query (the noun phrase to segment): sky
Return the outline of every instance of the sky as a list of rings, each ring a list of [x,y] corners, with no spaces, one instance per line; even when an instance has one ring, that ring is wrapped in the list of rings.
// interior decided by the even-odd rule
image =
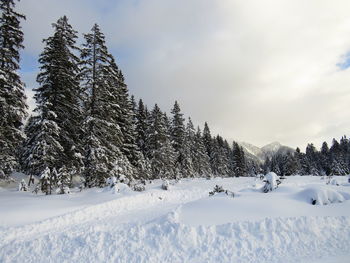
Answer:
[[[17,4],[18,10],[26,15],[27,19],[22,25],[25,36],[25,49],[22,53],[21,74],[26,83],[30,106],[34,106],[31,89],[36,87],[35,78],[38,71],[37,59],[43,48],[42,39],[52,35],[51,24],[65,14],[74,28],[78,31],[82,42],[82,34],[89,32],[94,23],[98,23],[106,37],[107,45],[123,72],[130,91],[137,99],[142,98],[150,109],[156,103],[168,113],[177,99],[186,117],[190,116],[195,124],[202,126],[207,121],[213,135],[219,134],[229,140],[245,141],[260,146],[276,141],[289,146],[305,148],[307,143],[313,142],[318,148],[323,141],[331,142],[332,138],[340,139],[341,135],[349,135],[350,127],[350,1],[346,0],[204,0],[23,0]]]

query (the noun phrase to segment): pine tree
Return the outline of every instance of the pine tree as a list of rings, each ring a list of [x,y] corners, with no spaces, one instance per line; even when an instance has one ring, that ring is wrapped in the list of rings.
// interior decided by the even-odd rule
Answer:
[[[224,141],[222,137],[218,135],[212,141],[211,147],[212,146],[210,157],[211,168],[214,175],[224,177],[228,176],[230,173],[228,154],[227,153],[224,145]]]
[[[26,98],[24,94],[24,86],[17,72],[19,70],[20,52],[23,47],[23,33],[20,26],[20,21],[26,18],[24,15],[18,13],[14,10],[15,6],[14,0],[4,0],[0,2],[0,91],[0,177],[6,177],[10,175],[13,170],[18,168],[18,148],[23,140],[23,135],[21,131],[21,127],[26,116]]]
[[[194,177],[195,175],[194,164],[193,164],[195,157],[195,150],[196,152],[195,145],[195,132],[193,124],[190,118],[188,118],[188,121],[186,126],[183,144],[182,152],[183,156],[182,163],[182,169],[181,174],[182,172],[183,177]]]
[[[236,177],[245,176],[247,175],[246,164],[245,155],[242,147],[241,147],[237,144],[239,143],[233,142],[232,151],[234,166],[234,173]]]
[[[297,147],[294,155],[296,160],[297,168],[296,172],[294,173],[301,175],[308,175],[309,173],[309,166],[307,161],[306,156],[305,154],[301,152],[299,147]]]
[[[193,158],[193,166],[196,173],[198,177],[209,177],[212,173],[210,165],[210,160],[205,146],[203,140],[200,128],[198,126],[197,131],[194,139],[193,150],[192,148]]]
[[[138,105],[138,107],[136,115],[136,142],[138,147],[142,153],[145,158],[146,156],[147,147],[146,142],[147,138],[148,118],[148,114],[147,109],[144,104],[142,100],[140,98]]]
[[[85,168],[84,173],[88,187],[97,186],[104,186],[106,178],[113,176],[113,172],[118,176],[122,173],[130,173],[130,165],[122,153],[120,147],[123,143],[123,135],[117,120],[121,113],[120,104],[119,106],[120,98],[119,87],[120,81],[120,73],[116,68],[113,57],[109,53],[105,44],[105,38],[96,23],[90,33],[84,35],[85,41],[82,48],[81,57],[82,86],[84,91],[85,108],[85,112],[84,131],[85,129],[84,156]]]
[[[191,172],[185,170],[188,168],[188,162],[187,164],[183,163],[185,162],[184,144],[185,136],[185,130],[183,114],[181,112],[180,107],[177,101],[175,101],[173,109],[171,110],[172,116],[170,128],[171,140],[173,146],[177,156],[176,159],[176,164],[175,164],[179,170],[184,175],[185,175]]]
[[[323,175],[329,175],[330,173],[331,165],[329,157],[329,148],[327,142],[323,142],[321,149],[321,154],[320,158]]]
[[[153,109],[150,116],[150,123],[149,128],[147,132],[148,136],[147,141],[147,156],[151,163],[152,169],[152,175],[153,179],[158,178],[175,178],[176,174],[175,169],[176,154],[171,144],[169,136],[167,129],[166,118],[165,114],[162,113],[157,104],[156,104]]]
[[[123,74],[118,68],[113,59],[112,66],[118,73],[116,80],[118,80],[117,87],[118,95],[119,113],[116,117],[117,124],[119,125],[122,135],[122,143],[120,146],[122,152],[127,158],[130,163],[135,167],[137,166],[140,158],[140,153],[136,143],[136,133],[134,120],[133,105],[129,98],[127,86],[125,83]]]
[[[316,150],[315,146],[311,143],[307,145],[306,150],[306,158],[309,168],[309,174],[314,175],[320,175],[322,174],[321,167],[319,152]]]
[[[27,139],[24,146],[22,160],[23,166],[26,172],[32,174],[40,174],[46,167],[57,170],[64,166],[71,175],[79,169],[81,165],[81,146],[80,137],[82,133],[81,127],[82,115],[79,98],[80,90],[78,78],[79,71],[78,66],[79,59],[73,52],[78,49],[75,45],[77,33],[68,22],[68,18],[64,16],[57,21],[53,26],[55,31],[54,35],[44,40],[46,46],[39,59],[40,67],[40,72],[36,78],[41,87],[36,89],[35,97],[37,104],[35,111],[37,115],[30,118],[28,125],[26,129],[27,135]],[[52,182],[52,185],[57,182]]]
[[[209,127],[206,121],[205,123],[203,133],[203,137],[202,135],[204,145],[206,149],[208,157],[209,156],[211,156],[212,146],[212,138]]]

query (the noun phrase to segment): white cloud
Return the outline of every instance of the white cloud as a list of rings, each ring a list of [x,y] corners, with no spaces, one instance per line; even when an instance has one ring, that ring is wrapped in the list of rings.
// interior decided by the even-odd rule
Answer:
[[[88,31],[94,22],[98,22],[107,36],[108,45],[119,60],[131,92],[144,99],[150,105],[157,102],[168,111],[175,99],[179,100],[184,112],[192,117],[198,125],[207,120],[214,133],[220,133],[225,137],[262,145],[275,140],[294,146],[305,147],[306,143],[312,141],[319,145],[322,141],[341,136],[350,129],[348,103],[350,96],[350,72],[339,70],[336,66],[340,59],[350,48],[350,18],[348,14],[350,2],[346,0],[331,1],[323,0],[257,0],[235,1],[229,0],[213,1],[209,0],[177,1],[162,0],[114,1],[89,1],[47,0],[42,1],[28,0],[20,2],[20,7],[27,16],[25,27],[27,53],[36,54],[41,51],[41,39],[48,36],[51,31],[50,24],[65,13],[79,33]]]

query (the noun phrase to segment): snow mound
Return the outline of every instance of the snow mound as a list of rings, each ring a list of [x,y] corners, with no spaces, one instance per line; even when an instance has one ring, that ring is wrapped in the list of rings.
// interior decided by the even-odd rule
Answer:
[[[272,172],[268,172],[270,173],[266,174],[265,179],[270,184],[272,189],[273,189],[277,188],[278,184],[277,185],[277,180],[279,180],[279,179],[276,173]]]
[[[132,191],[128,185],[123,183],[114,183],[116,184],[106,187],[104,191],[109,192],[109,191],[113,194],[124,194],[132,192]]]
[[[333,178],[333,180],[332,178],[329,184],[331,185],[334,185],[339,186],[339,184],[337,180]]]
[[[299,199],[305,201],[314,205],[327,205],[333,203],[339,203],[345,201],[345,197],[339,192],[329,188],[324,187],[319,185],[320,186],[315,186],[309,187],[297,193],[297,199]]]

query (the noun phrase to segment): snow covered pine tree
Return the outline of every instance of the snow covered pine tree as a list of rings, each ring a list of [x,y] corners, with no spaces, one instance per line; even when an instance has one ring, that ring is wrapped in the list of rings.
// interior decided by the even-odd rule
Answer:
[[[0,178],[9,176],[13,170],[19,167],[18,154],[18,148],[23,140],[23,135],[21,131],[21,127],[26,116],[26,98],[24,92],[24,86],[17,72],[19,68],[20,55],[19,51],[23,48],[23,33],[20,26],[20,21],[26,18],[24,15],[17,13],[14,9],[16,3],[12,0],[2,0],[0,3],[0,88]]]

